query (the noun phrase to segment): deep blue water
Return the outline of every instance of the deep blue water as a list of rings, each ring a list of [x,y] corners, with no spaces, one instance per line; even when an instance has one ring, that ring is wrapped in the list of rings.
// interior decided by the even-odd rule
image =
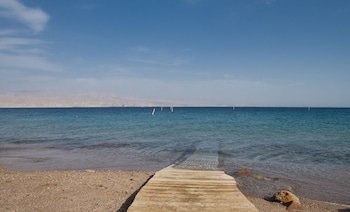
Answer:
[[[226,172],[234,173],[239,167],[247,167],[263,174],[285,178],[299,178],[302,172],[304,181],[310,180],[327,181],[337,175],[338,182],[332,179],[335,184],[343,187],[350,188],[349,182],[345,185],[340,182],[350,178],[350,108],[302,108],[194,107],[176,107],[172,113],[168,108],[157,108],[153,117],[151,107],[121,107],[119,108],[78,108],[0,109],[0,136],[1,162],[10,168],[19,169],[87,169],[158,170],[173,163],[186,153],[199,148],[201,153],[218,152],[223,160]],[[323,175],[322,180],[318,175]]]

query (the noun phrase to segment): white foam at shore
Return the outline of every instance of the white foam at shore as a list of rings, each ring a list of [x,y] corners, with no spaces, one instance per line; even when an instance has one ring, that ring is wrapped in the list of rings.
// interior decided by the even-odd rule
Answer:
[[[343,204],[330,202],[325,201],[311,200],[313,201],[321,203],[326,203],[327,204],[339,206],[344,207],[350,207],[350,205]]]

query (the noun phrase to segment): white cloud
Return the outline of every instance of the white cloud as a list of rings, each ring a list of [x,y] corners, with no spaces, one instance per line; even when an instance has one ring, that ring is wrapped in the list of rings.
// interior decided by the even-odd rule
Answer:
[[[2,36],[13,35],[19,33],[15,30],[11,29],[0,29],[0,36]]]
[[[13,19],[20,22],[24,24],[31,29],[36,33],[38,33],[42,31],[45,27],[45,26],[49,19],[49,15],[45,13],[45,12],[38,8],[30,8],[15,0],[0,0],[0,16],[10,19]]]
[[[27,56],[18,55],[0,54],[0,68],[4,70],[4,69],[9,68],[14,69],[12,68],[18,69],[29,70],[50,71],[60,71],[60,68],[53,64],[47,61],[47,59],[43,57],[32,55],[25,55]]]
[[[15,49],[19,49],[25,47],[31,47],[31,46],[40,44],[44,43],[44,42],[38,39],[19,38],[16,38],[7,37],[3,38],[0,38],[0,50],[3,51],[10,51],[12,52],[17,50]]]
[[[60,69],[58,66],[50,62],[45,56],[46,51],[42,47],[47,43],[39,39],[6,37],[2,37],[4,38],[0,38],[0,68],[3,70],[1,71],[9,69],[43,71],[59,71]]]
[[[31,8],[24,5],[20,2],[16,0],[0,0],[0,17],[6,18],[10,20],[10,23],[18,22],[26,26],[21,29],[8,28],[0,30],[0,71],[5,72],[8,70],[17,70],[23,73],[27,72],[28,73],[32,71],[61,71],[59,67],[48,60],[45,55],[47,53],[44,46],[48,43],[39,39],[24,37],[18,37],[19,34],[24,31],[25,27],[26,27],[37,33],[41,32],[45,27],[49,19],[49,16],[39,8]],[[9,37],[15,35],[17,37]]]

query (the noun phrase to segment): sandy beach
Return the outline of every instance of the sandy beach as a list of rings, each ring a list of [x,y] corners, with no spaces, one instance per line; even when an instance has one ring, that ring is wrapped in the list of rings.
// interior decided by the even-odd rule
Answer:
[[[68,171],[24,171],[10,170],[0,167],[0,211],[115,211],[125,211],[132,201],[136,193],[142,186],[155,173],[151,172],[125,171],[102,171],[98,170]],[[341,212],[350,211],[350,208],[345,206],[315,201],[300,197],[304,211],[330,211]],[[248,198],[260,211],[269,211],[273,212],[286,211],[286,207],[274,202],[269,202],[261,198],[247,196]]]

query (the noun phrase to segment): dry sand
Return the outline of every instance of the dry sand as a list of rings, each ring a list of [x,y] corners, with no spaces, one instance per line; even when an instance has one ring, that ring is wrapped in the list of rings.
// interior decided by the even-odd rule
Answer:
[[[128,203],[128,199],[133,197],[133,194],[154,174],[151,172],[137,172],[115,171],[95,171],[91,170],[83,171],[16,171],[0,168],[0,211],[95,211],[123,211],[123,204]]]
[[[0,211],[101,211],[108,212],[125,211],[133,199],[139,188],[154,174],[153,172],[105,171],[96,171],[92,170],[78,171],[17,171],[5,169],[0,166]],[[318,212],[323,211],[330,211],[341,212],[350,211],[350,207],[319,202],[301,198],[304,211]],[[286,211],[286,208],[278,203],[271,203],[261,198],[247,197],[261,212],[271,212]]]

